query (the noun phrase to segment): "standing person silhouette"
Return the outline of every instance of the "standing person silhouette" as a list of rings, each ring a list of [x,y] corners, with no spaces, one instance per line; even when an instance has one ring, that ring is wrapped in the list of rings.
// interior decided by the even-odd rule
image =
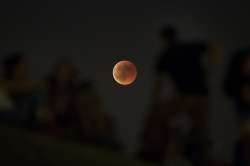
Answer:
[[[249,157],[250,151],[250,147],[249,149],[250,143],[249,139],[250,137],[250,129],[249,125],[250,119],[250,48],[242,48],[234,53],[232,58],[229,64],[229,67],[226,75],[224,87],[226,95],[231,98],[235,105],[236,109],[236,113],[239,125],[240,137],[236,144],[235,151],[234,165],[241,166],[249,165],[250,163]]]
[[[142,145],[140,155],[144,159],[152,161],[162,162],[166,156],[165,155],[171,145],[169,138],[174,139],[173,137],[181,135],[184,139],[180,139],[184,142],[179,143],[186,147],[191,147],[186,149],[192,149],[187,153],[188,158],[196,165],[201,162],[199,159],[200,152],[194,152],[199,150],[194,148],[199,146],[193,144],[203,143],[207,144],[207,140],[206,119],[207,107],[208,89],[206,77],[206,72],[203,67],[202,62],[204,56],[212,50],[207,43],[201,42],[183,42],[179,39],[177,30],[171,26],[165,26],[161,32],[161,36],[164,46],[155,67],[155,81],[153,95],[153,111],[149,114],[143,136]],[[167,79],[171,84],[171,89],[173,89],[173,95],[165,97],[162,93],[169,85],[164,82]]]

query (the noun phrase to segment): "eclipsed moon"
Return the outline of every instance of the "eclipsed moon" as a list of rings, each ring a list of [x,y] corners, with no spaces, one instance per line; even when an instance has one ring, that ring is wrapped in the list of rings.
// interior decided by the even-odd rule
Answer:
[[[134,82],[137,76],[137,70],[135,65],[131,62],[127,60],[122,60],[124,61],[120,61],[117,63],[116,64],[113,69],[113,77],[116,82],[122,85],[128,85]]]

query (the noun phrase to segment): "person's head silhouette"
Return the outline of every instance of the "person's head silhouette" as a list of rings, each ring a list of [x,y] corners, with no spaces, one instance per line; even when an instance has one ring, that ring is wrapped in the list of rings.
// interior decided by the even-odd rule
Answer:
[[[160,34],[162,38],[166,45],[171,47],[173,45],[177,42],[178,38],[178,33],[175,27],[174,27],[170,25],[166,25],[168,26],[164,26],[161,30],[161,34]]]

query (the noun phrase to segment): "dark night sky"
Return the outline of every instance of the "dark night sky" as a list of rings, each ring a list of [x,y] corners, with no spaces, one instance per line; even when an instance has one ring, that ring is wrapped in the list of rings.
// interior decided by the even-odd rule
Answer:
[[[0,36],[1,52],[3,53],[9,50],[22,50],[26,52],[30,59],[32,68],[39,74],[33,72],[30,74],[41,76],[45,74],[56,57],[60,56],[71,55],[76,62],[83,75],[92,76],[96,81],[96,85],[102,98],[105,108],[115,117],[118,124],[119,134],[128,147],[127,151],[133,151],[136,146],[136,138],[142,126],[142,121],[147,111],[149,111],[152,79],[153,73],[152,68],[155,58],[160,47],[157,36],[158,31],[160,26],[169,23],[177,25],[184,40],[202,38],[212,41],[218,41],[224,43],[227,51],[250,43],[250,35],[249,31],[250,27],[249,19],[250,13],[250,2],[236,1],[232,4],[227,0],[218,1],[190,0],[154,0],[145,2],[145,0],[130,0],[122,1],[118,0],[102,1],[87,1],[83,0],[79,1],[68,1],[56,0],[58,1],[32,0],[25,1],[15,0],[9,0],[1,3],[0,8]],[[130,87],[121,87],[115,84],[112,78],[112,67],[115,62],[123,58],[133,60],[138,67],[139,71],[138,79],[134,85]]]

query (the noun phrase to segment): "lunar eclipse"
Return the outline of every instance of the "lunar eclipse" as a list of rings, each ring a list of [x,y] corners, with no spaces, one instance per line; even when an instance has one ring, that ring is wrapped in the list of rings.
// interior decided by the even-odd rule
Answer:
[[[137,70],[135,65],[131,62],[127,60],[122,60],[115,64],[114,68],[113,69],[113,77],[116,82],[121,85],[125,85],[124,86],[132,84],[135,80],[137,76]]]

